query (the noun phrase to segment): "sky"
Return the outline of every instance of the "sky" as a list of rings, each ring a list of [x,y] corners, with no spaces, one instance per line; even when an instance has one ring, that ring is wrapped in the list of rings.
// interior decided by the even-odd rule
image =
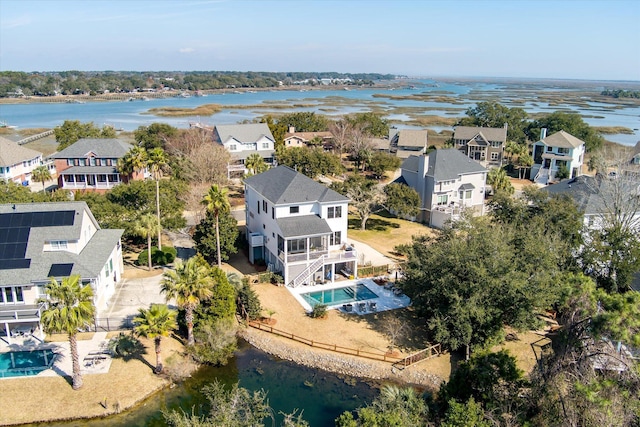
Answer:
[[[424,0],[182,0],[91,0],[75,1],[53,0],[0,0],[0,71],[106,71],[288,71],[397,74],[413,77],[506,77],[640,81],[640,1],[612,0],[506,0],[502,1]]]

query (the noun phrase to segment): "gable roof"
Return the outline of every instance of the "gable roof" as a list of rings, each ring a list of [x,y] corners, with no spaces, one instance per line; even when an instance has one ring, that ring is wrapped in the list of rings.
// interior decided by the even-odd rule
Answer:
[[[59,274],[66,276],[76,274],[86,279],[97,277],[101,272],[109,256],[120,239],[124,230],[102,230],[99,226],[85,202],[51,202],[47,203],[9,204],[0,205],[0,250],[0,285],[15,285],[49,281],[49,276]],[[52,240],[71,241],[80,239],[85,212],[97,230],[79,254],[66,251],[43,251],[44,243]]]
[[[487,169],[478,163],[456,149],[440,149],[428,153],[428,167],[426,175],[432,176],[436,182],[441,181],[457,179],[460,175],[487,172]]]
[[[329,139],[333,138],[333,134],[328,131],[320,131],[318,132],[287,132],[285,135],[284,140],[291,138],[298,138],[303,141],[308,142],[312,140],[316,137],[323,139]]]
[[[626,194],[631,195],[638,192],[640,188],[640,179],[633,179],[633,175],[625,175],[624,177],[612,178],[604,177],[599,175],[595,176],[582,175],[572,179],[563,180],[558,183],[544,187],[541,190],[551,195],[556,194],[565,194],[569,196],[576,202],[578,209],[582,211],[586,215],[605,214],[609,213],[605,203],[605,198],[616,197],[616,194]],[[625,179],[621,182],[616,180]],[[612,203],[612,199],[607,202]],[[617,190],[614,186],[618,186]]]
[[[398,146],[409,147],[422,147],[426,148],[428,140],[428,130],[422,130],[404,129],[397,132],[397,142]]]
[[[95,154],[96,157],[105,158],[121,158],[134,146],[116,138],[103,139],[95,138],[83,138],[61,151],[50,156],[52,158],[56,159],[79,158],[84,157],[91,153]]]
[[[42,153],[35,150],[20,146],[20,145],[4,137],[0,137],[0,166],[11,166],[15,164],[20,163],[26,160],[30,160],[42,156]]]
[[[349,200],[348,198],[294,170],[290,167],[281,165],[260,174],[249,177],[245,179],[245,184],[253,189],[274,204],[289,204],[317,202],[323,203],[340,202],[345,202]]]
[[[273,136],[267,124],[265,123],[256,123],[254,124],[226,125],[215,125],[215,131],[220,143],[224,144],[232,138],[237,140],[242,143],[249,143],[256,142],[264,136],[272,141],[275,141]]]
[[[576,148],[580,146],[585,144],[585,142],[564,131],[561,130],[541,140],[542,143],[548,146],[564,148]]]
[[[507,129],[503,127],[501,128],[480,127],[462,126],[457,126],[454,130],[454,139],[466,140],[469,141],[479,134],[487,141],[495,141],[506,142],[507,136]]]

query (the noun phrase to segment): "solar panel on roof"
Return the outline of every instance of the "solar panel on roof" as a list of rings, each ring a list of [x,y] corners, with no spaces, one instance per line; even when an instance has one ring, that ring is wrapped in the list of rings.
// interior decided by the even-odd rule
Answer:
[[[30,267],[30,264],[31,260],[29,259],[16,259],[12,260],[3,260],[0,264],[0,270],[19,269],[26,269]]]
[[[11,215],[13,214],[0,214],[0,228],[6,228],[10,226],[11,219]]]
[[[73,263],[66,263],[62,264],[52,264],[48,273],[47,277],[65,277],[70,275],[73,267]]]

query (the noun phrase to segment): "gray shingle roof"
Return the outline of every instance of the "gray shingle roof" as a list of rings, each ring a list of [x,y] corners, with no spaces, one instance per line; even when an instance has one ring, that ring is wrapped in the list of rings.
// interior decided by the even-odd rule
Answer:
[[[115,166],[76,166],[63,170],[65,171],[60,172],[61,175],[80,174],[118,174],[117,170]]]
[[[483,138],[489,141],[497,141],[506,142],[507,136],[507,129],[503,127],[501,128],[480,127],[462,126],[456,126],[454,132],[454,139],[458,139],[469,140],[479,134],[482,134]]]
[[[564,131],[559,131],[541,140],[541,142],[548,146],[564,148],[576,148],[581,145],[585,144],[585,142]]]
[[[341,202],[348,201],[348,198],[294,170],[287,166],[278,166],[265,172],[245,179],[245,185],[249,186],[269,201],[275,205],[318,202],[322,203]]]
[[[459,175],[476,173],[487,172],[485,168],[477,162],[471,159],[456,149],[440,149],[431,152],[428,156],[428,168],[427,175],[433,176],[436,182],[441,181],[457,179]]]
[[[310,236],[326,234],[333,232],[325,220],[315,215],[303,215],[284,218],[280,218],[276,220],[284,238],[288,238],[306,236]]]
[[[87,138],[79,140],[75,143],[59,152],[52,155],[49,157],[56,159],[79,158],[86,157],[88,153],[93,152],[98,158],[122,158],[132,147],[132,145],[118,139],[92,139]]]
[[[397,141],[398,146],[409,147],[417,147],[426,148],[428,140],[428,130],[422,130],[404,129],[397,132],[398,143]]]
[[[42,153],[25,147],[23,147],[12,141],[3,137],[0,137],[0,166],[9,166],[42,156]]]
[[[31,227],[26,251],[24,258],[31,259],[30,268],[0,269],[0,285],[20,285],[48,281],[48,275],[53,264],[73,264],[70,274],[79,274],[84,280],[97,277],[108,260],[108,257],[121,237],[124,230],[111,229],[107,230],[101,229],[85,202],[51,202],[47,203],[15,204],[4,204],[0,205],[0,213],[4,214],[8,213],[47,212],[51,214],[60,211],[75,211],[73,225],[65,226]],[[58,240],[72,241],[80,239],[82,228],[82,220],[84,212],[88,215],[89,219],[97,229],[91,239],[79,254],[63,251],[42,251],[45,241]]]
[[[250,143],[258,141],[263,136],[273,141],[275,141],[273,136],[267,124],[265,123],[258,123],[254,124],[226,125],[215,125],[215,131],[220,143],[224,143],[233,138],[243,143]]]

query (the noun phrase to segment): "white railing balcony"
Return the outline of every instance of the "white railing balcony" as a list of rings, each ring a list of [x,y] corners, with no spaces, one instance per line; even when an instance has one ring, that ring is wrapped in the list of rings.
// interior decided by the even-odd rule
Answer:
[[[38,321],[40,318],[42,309],[44,308],[44,304],[40,304],[38,305],[26,305],[4,306],[0,307],[0,322],[5,323],[16,323],[30,321]]]

